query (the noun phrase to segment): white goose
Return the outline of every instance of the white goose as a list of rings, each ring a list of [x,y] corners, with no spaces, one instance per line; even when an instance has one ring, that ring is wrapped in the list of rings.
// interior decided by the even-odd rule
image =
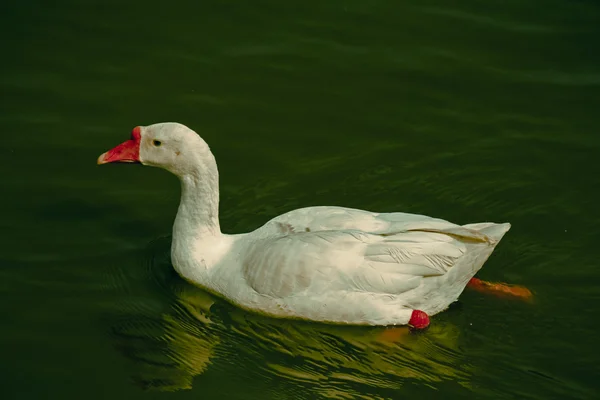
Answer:
[[[469,281],[482,266],[511,224],[479,223],[460,226],[440,219],[398,212],[378,213],[339,207],[311,207],[294,210],[277,217],[250,233],[231,235],[221,233],[218,216],[219,193],[217,164],[209,147],[201,137],[186,126],[176,123],[161,123],[133,129],[132,138],[98,157],[98,164],[117,162],[137,162],[166,169],[180,178],[182,190],[181,200],[173,228],[171,255],[173,266],[183,278],[245,309],[276,317],[295,318],[329,323],[361,325],[410,325],[418,329],[429,326],[429,317],[444,310],[457,299]]]

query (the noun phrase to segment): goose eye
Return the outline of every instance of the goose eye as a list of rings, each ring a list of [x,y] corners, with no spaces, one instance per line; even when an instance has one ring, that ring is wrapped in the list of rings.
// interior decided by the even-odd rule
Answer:
[[[161,146],[162,144],[162,142],[158,140],[153,140],[153,145],[157,147]]]

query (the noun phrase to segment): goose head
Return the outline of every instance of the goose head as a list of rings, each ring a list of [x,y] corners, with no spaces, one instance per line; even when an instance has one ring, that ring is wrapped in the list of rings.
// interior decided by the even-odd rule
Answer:
[[[145,165],[163,168],[180,177],[197,172],[199,167],[208,162],[214,163],[214,159],[206,142],[194,131],[182,124],[169,122],[170,123],[159,123],[147,126],[137,126],[132,130],[131,138],[99,156],[97,164],[116,163],[139,163]]]

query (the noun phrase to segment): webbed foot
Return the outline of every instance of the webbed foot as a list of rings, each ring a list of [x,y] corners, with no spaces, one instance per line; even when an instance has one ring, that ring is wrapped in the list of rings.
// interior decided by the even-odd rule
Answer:
[[[524,300],[530,300],[533,296],[532,292],[524,286],[512,285],[504,283],[498,283],[488,282],[477,278],[473,278],[468,282],[467,287],[468,287],[482,293],[487,293],[502,297],[515,297]]]
[[[419,310],[413,310],[411,317],[408,323],[409,326],[415,329],[421,330],[426,328],[429,326],[430,322],[429,316],[424,312]]]

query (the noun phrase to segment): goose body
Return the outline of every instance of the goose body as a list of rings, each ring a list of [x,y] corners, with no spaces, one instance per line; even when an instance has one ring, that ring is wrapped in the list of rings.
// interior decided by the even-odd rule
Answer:
[[[366,325],[428,325],[427,315],[434,315],[444,310],[459,297],[469,281],[482,266],[511,224],[484,223],[461,225],[422,215],[397,212],[381,213],[331,206],[301,208],[276,217],[250,233],[230,235],[221,232],[218,217],[219,188],[216,162],[207,144],[192,130],[178,123],[162,123],[134,129],[130,140],[101,155],[97,163],[120,162],[136,162],[165,168],[179,177],[182,188],[181,200],[173,228],[171,255],[173,266],[184,279],[245,309],[275,317],[292,318],[339,324]]]

